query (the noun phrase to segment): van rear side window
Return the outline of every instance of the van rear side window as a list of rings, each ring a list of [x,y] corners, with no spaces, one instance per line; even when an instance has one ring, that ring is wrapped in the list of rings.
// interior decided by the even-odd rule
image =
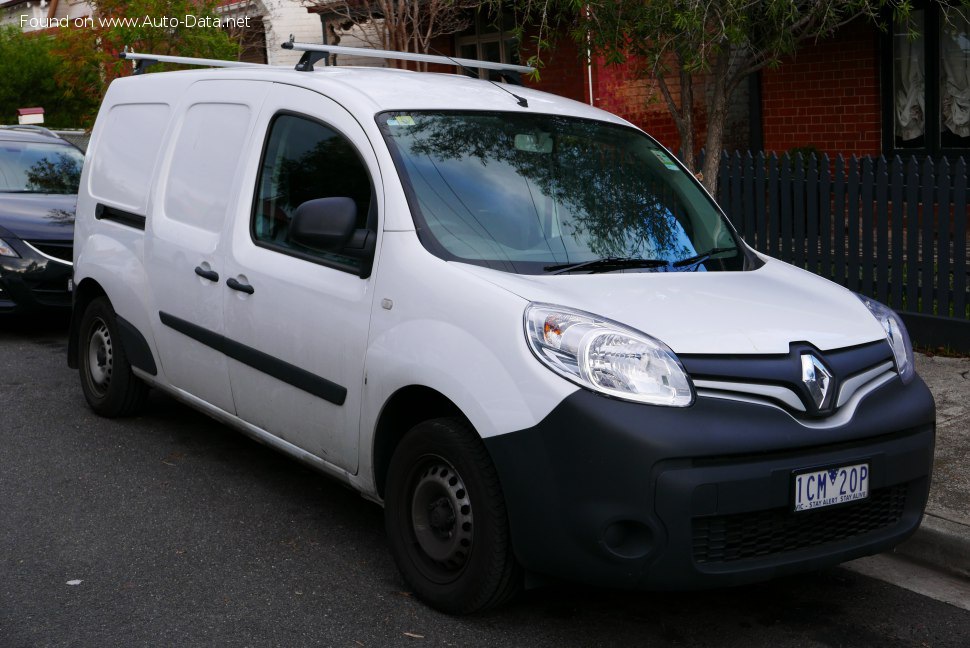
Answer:
[[[172,160],[165,193],[165,213],[169,219],[187,224],[213,233],[221,231],[232,194],[231,190],[242,155],[242,150],[248,132],[251,114],[250,107],[239,104],[217,103],[201,103],[192,106],[187,112],[179,134]]]
[[[170,115],[170,106],[162,103],[146,104],[120,104],[113,107],[100,128],[100,139],[90,157],[92,167],[90,192],[96,200],[113,206],[144,214],[147,207],[147,198],[154,167]]]

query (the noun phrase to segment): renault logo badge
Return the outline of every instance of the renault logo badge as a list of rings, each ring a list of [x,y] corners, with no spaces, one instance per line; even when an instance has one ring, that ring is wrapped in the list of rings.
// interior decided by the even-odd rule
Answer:
[[[810,353],[801,354],[802,374],[802,380],[815,404],[817,412],[828,409],[832,400],[832,375],[825,367],[820,360]]]

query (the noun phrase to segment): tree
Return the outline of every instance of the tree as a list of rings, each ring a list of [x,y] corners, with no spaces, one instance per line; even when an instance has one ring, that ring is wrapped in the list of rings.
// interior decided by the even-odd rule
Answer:
[[[219,26],[219,16],[214,10],[219,3],[214,0],[92,0],[92,22],[87,26],[63,30],[58,35],[53,51],[61,60],[55,79],[69,96],[94,106],[85,116],[86,125],[92,124],[100,101],[112,79],[132,74],[132,64],[117,57],[126,47],[142,53],[236,60],[240,50],[239,41]],[[150,71],[167,69],[172,66],[156,65]],[[188,15],[195,21],[186,25]]]
[[[0,27],[0,123],[15,121],[16,109],[37,106],[45,107],[45,121],[47,126],[62,127],[78,126],[81,122],[82,116],[93,108],[92,104],[66,97],[64,90],[54,81],[61,61],[52,54],[53,38],[43,34],[24,34],[15,26]]]
[[[479,7],[483,3],[464,0],[317,0],[309,4],[323,8],[335,18],[343,31],[355,26],[360,27],[359,35],[371,48],[424,53],[428,53],[433,40],[437,37],[456,33],[466,29],[471,22],[468,10]],[[339,34],[334,30],[333,35],[339,40]],[[420,69],[425,69],[426,64],[420,64]],[[402,65],[397,60],[394,65]]]
[[[549,32],[567,26],[577,41],[611,63],[633,62],[638,76],[656,83],[680,136],[683,162],[697,171],[695,133],[699,104],[706,106],[707,127],[704,147],[706,154],[701,171],[705,187],[715,192],[728,108],[733,92],[748,75],[766,66],[775,66],[802,42],[821,39],[852,20],[865,18],[878,23],[883,10],[890,4],[898,18],[905,18],[911,9],[910,0],[517,0],[513,2],[519,25],[537,23],[535,62],[541,63],[542,49],[549,47]]]

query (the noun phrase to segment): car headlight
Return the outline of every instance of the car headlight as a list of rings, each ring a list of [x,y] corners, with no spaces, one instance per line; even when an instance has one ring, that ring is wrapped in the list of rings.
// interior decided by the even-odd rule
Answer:
[[[909,383],[915,375],[915,368],[911,341],[905,325],[896,312],[881,303],[862,295],[857,295],[885,330],[888,341],[893,351],[897,370],[904,384]]]
[[[16,257],[20,256],[7,242],[0,238],[0,256]]]
[[[691,382],[678,358],[664,343],[648,335],[604,318],[586,312],[546,304],[534,303],[527,307],[524,318],[526,336],[533,352],[540,361],[556,373],[581,386],[620,399],[663,406],[686,407],[693,403],[694,394]]]

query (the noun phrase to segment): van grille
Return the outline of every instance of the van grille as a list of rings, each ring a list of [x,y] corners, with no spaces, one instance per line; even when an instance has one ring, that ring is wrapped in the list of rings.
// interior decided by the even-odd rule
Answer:
[[[693,552],[695,563],[726,563],[774,555],[841,541],[895,525],[901,520],[904,511],[908,490],[907,483],[873,491],[867,500],[846,506],[799,513],[783,508],[722,516],[695,518],[692,524]]]

